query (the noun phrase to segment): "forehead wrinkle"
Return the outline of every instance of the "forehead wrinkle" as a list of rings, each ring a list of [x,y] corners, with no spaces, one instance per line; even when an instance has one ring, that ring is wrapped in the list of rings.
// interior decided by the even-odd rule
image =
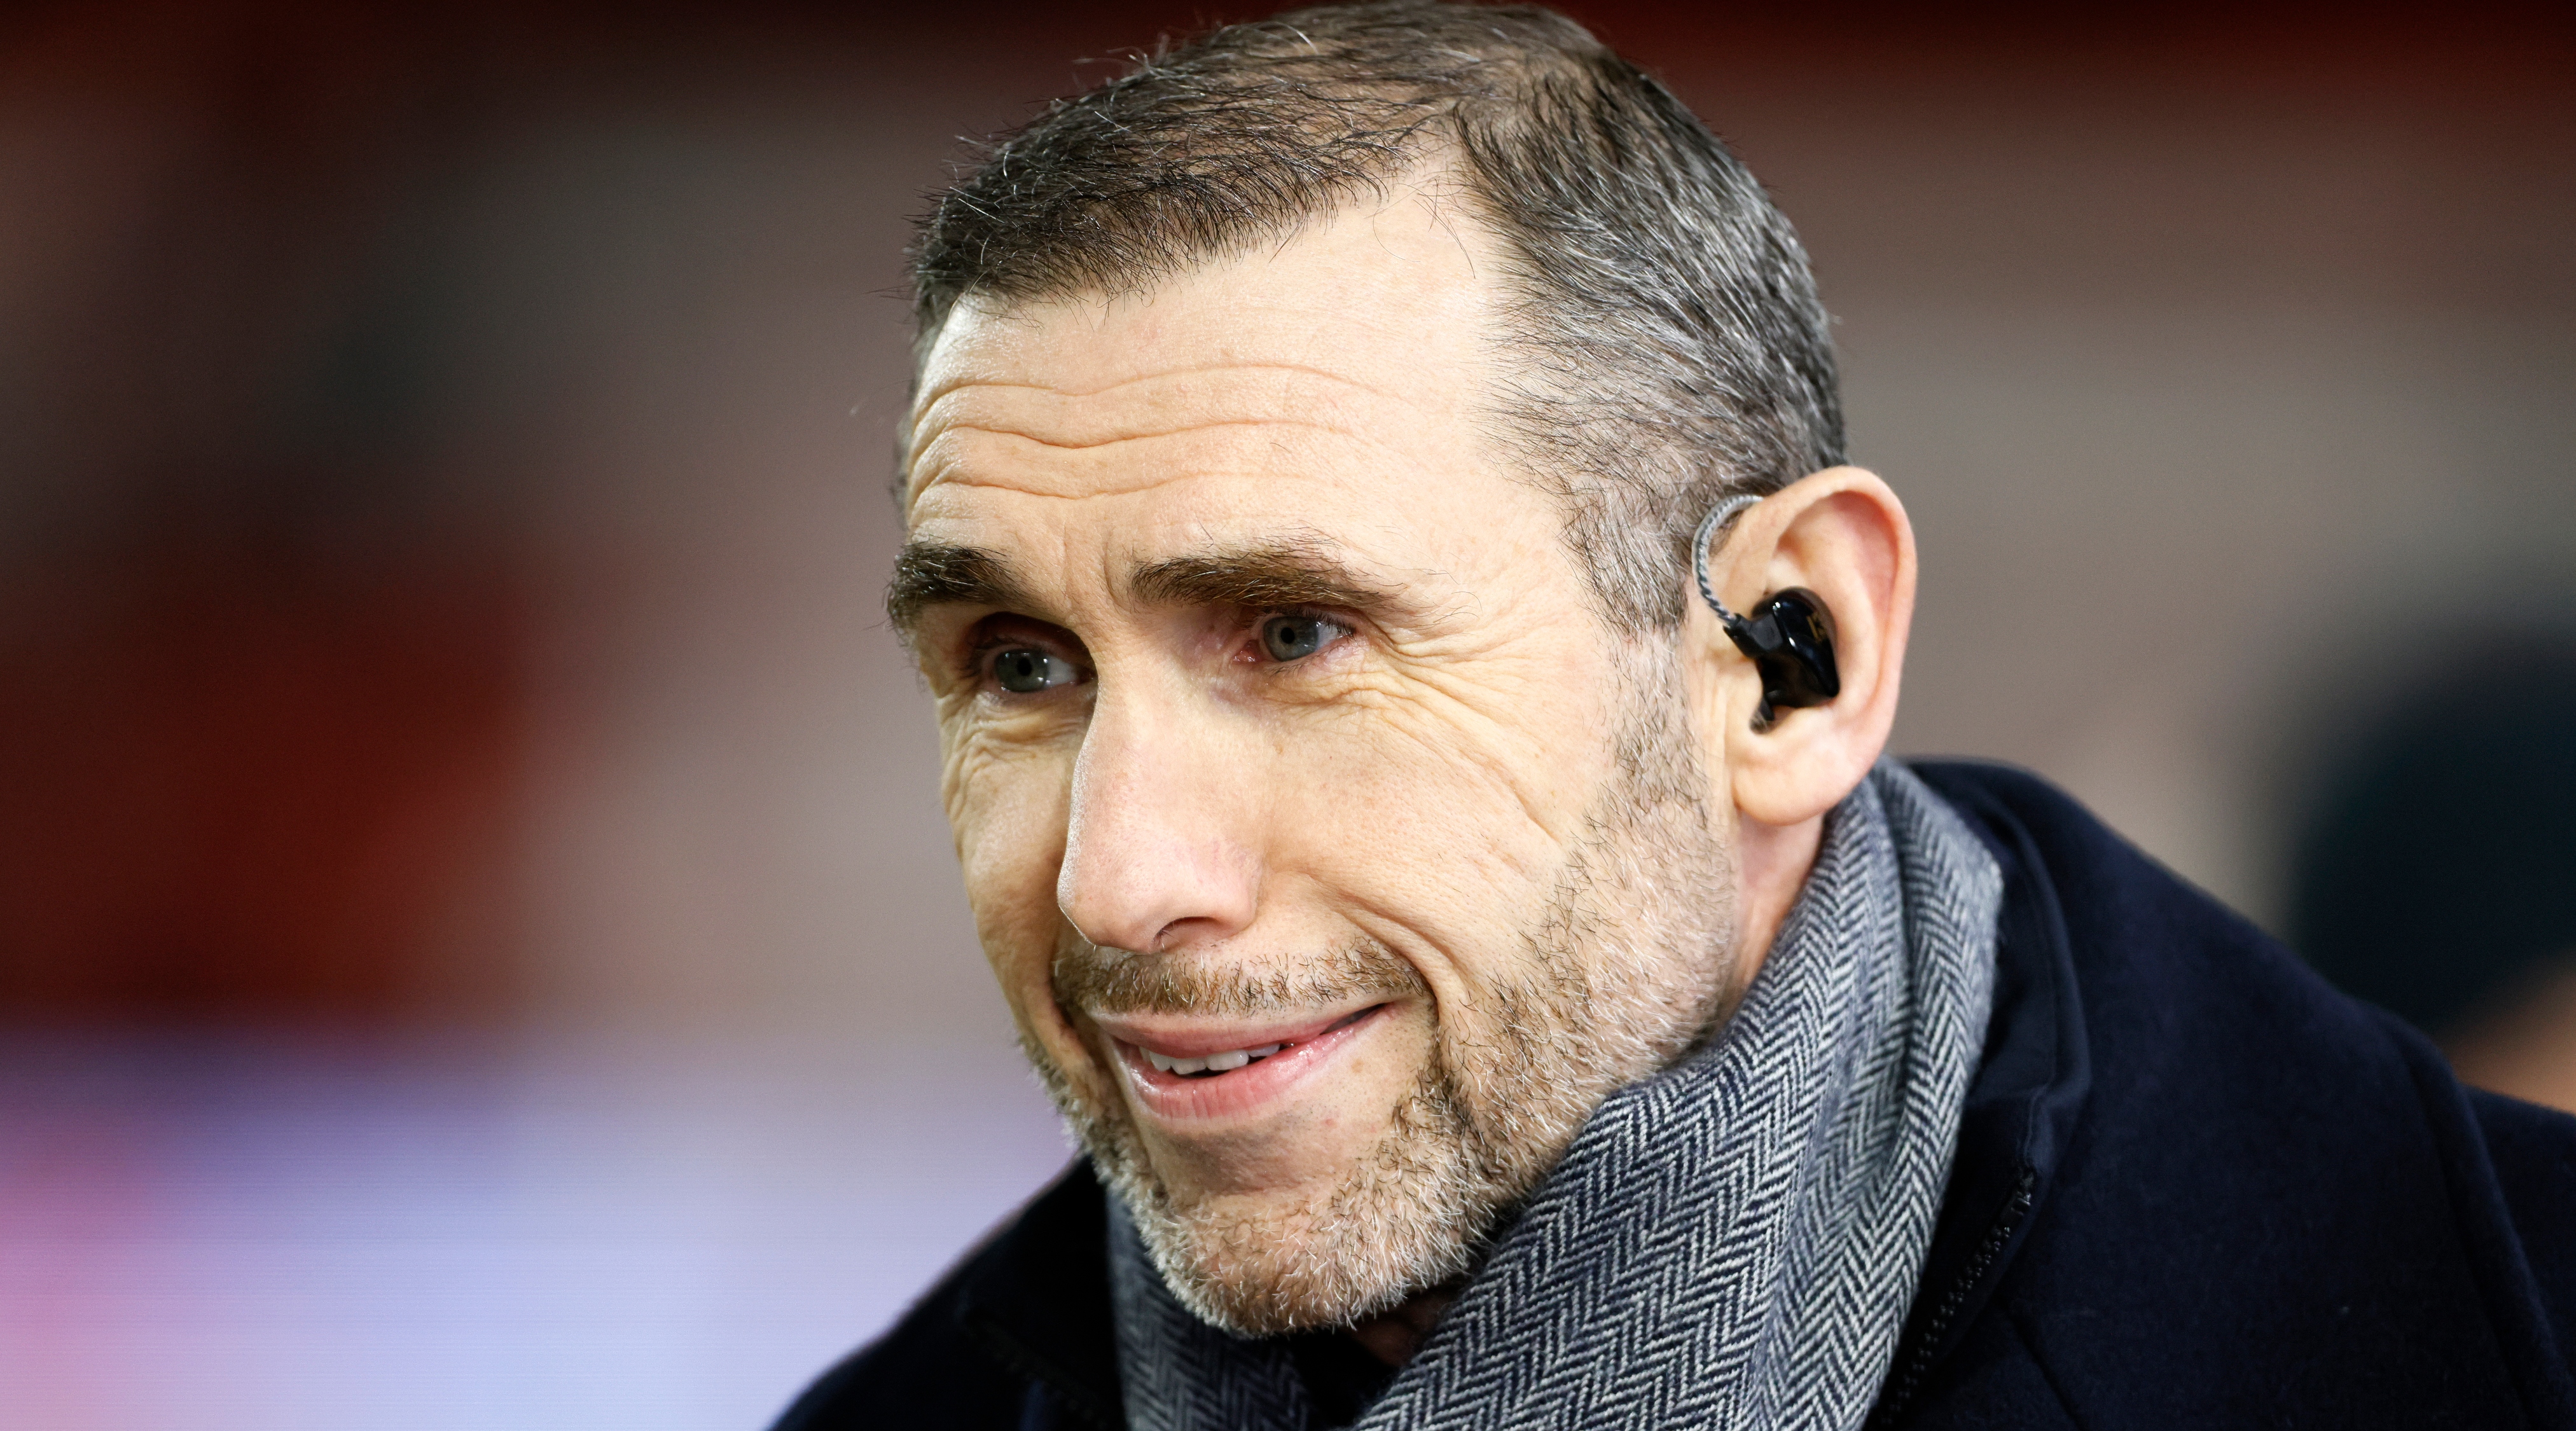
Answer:
[[[1099,402],[1100,394],[1068,396],[1053,387],[1023,383],[961,381],[913,412],[904,445],[908,494],[939,479],[922,477],[926,459],[960,433],[1013,437],[1062,450],[1105,446],[1113,442],[1230,427],[1308,427],[1370,442],[1362,428],[1389,404],[1417,411],[1422,404],[1322,370],[1283,364],[1241,364],[1164,373],[1112,385],[1103,394],[1154,383],[1158,388],[1128,401]],[[1242,381],[1192,382],[1211,372],[1239,376]],[[1275,385],[1263,380],[1274,373],[1287,378]]]
[[[1365,442],[1373,441],[1357,431],[1331,423],[1288,417],[1264,417],[1193,422],[1149,431],[1122,432],[1089,440],[1055,440],[1016,430],[967,424],[946,425],[932,444],[953,434],[972,434],[1063,451],[1091,451],[1113,446],[1218,429],[1292,427],[1319,430]]]
[[[1034,433],[1049,430],[1070,434],[1070,445],[1080,445],[1097,433],[1133,430],[1157,417],[1181,427],[1200,420],[1258,420],[1303,397],[1312,405],[1331,412],[1343,409],[1353,393],[1384,402],[1391,396],[1361,381],[1320,368],[1288,363],[1225,363],[1163,370],[1085,390],[1071,390],[1040,383],[962,373],[915,402],[905,417],[901,450],[915,453],[948,431],[963,425]]]
[[[1225,361],[1192,366],[1166,367],[1089,388],[1071,388],[1051,384],[994,377],[978,377],[969,372],[932,387],[914,399],[915,424],[950,397],[968,388],[1029,392],[1064,400],[1107,396],[1132,387],[1221,373],[1259,374],[1276,372],[1319,379],[1332,384],[1378,394],[1378,389],[1351,376],[1311,364],[1273,361]]]
[[[1412,458],[1369,432],[1320,422],[1267,420],[1223,423],[1072,448],[1013,433],[976,428],[950,428],[921,450],[905,496],[906,516],[917,516],[921,502],[941,487],[1001,489],[1036,496],[1072,499],[1135,495],[1175,482],[1243,478],[1267,482],[1294,479],[1339,482],[1361,472],[1383,475],[1419,465]],[[1316,453],[1312,445],[1286,442],[1281,427],[1351,444],[1366,455]]]

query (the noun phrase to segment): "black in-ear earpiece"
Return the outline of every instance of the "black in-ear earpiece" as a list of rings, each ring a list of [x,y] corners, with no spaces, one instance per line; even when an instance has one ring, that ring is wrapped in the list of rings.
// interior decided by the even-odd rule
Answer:
[[[1823,705],[1836,698],[1840,689],[1831,614],[1818,597],[1801,587],[1766,596],[1746,617],[1728,611],[1715,595],[1706,570],[1710,541],[1726,521],[1761,498],[1748,493],[1719,502],[1699,526],[1694,549],[1694,572],[1700,594],[1721,622],[1731,641],[1755,666],[1764,690],[1754,721],[1755,730],[1769,730],[1781,709]]]
[[[1776,717],[1776,710],[1829,704],[1840,692],[1830,615],[1812,592],[1794,587],[1765,599],[1748,618],[1740,618],[1726,627],[1730,639],[1755,665],[1763,685],[1763,698],[1756,714],[1757,725],[1767,728]]]

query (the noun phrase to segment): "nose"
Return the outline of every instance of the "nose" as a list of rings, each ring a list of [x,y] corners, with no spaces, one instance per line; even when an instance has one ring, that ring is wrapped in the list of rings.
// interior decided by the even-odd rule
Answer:
[[[1239,761],[1229,757],[1221,716],[1147,699],[1113,699],[1105,689],[1093,711],[1074,770],[1065,853],[1056,888],[1061,911],[1084,937],[1099,945],[1140,952],[1164,952],[1222,940],[1250,926],[1257,904],[1261,871],[1250,828],[1259,819]]]

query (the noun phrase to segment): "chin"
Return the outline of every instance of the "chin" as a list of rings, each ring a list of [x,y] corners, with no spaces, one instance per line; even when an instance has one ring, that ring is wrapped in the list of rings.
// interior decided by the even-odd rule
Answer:
[[[1387,1116],[1384,1133],[1335,1175],[1277,1190],[1175,1195],[1123,1105],[1086,1098],[1033,1047],[1031,1059],[1093,1161],[1128,1211],[1172,1294],[1201,1319],[1238,1336],[1262,1336],[1354,1324],[1469,1271],[1487,1236],[1524,1189],[1499,1182],[1492,1171],[1510,1161],[1493,1158],[1447,1071],[1436,1059]]]

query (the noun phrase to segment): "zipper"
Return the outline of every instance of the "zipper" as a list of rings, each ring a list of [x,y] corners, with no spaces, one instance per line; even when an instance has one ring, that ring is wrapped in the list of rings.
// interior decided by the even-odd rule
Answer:
[[[2034,1205],[2037,1175],[2034,1168],[2024,1166],[2012,1194],[1961,1273],[1924,1323],[1904,1370],[1870,1419],[1879,1427],[1892,1427],[1911,1403],[1932,1368],[1938,1350],[1968,1300],[1996,1262]]]

